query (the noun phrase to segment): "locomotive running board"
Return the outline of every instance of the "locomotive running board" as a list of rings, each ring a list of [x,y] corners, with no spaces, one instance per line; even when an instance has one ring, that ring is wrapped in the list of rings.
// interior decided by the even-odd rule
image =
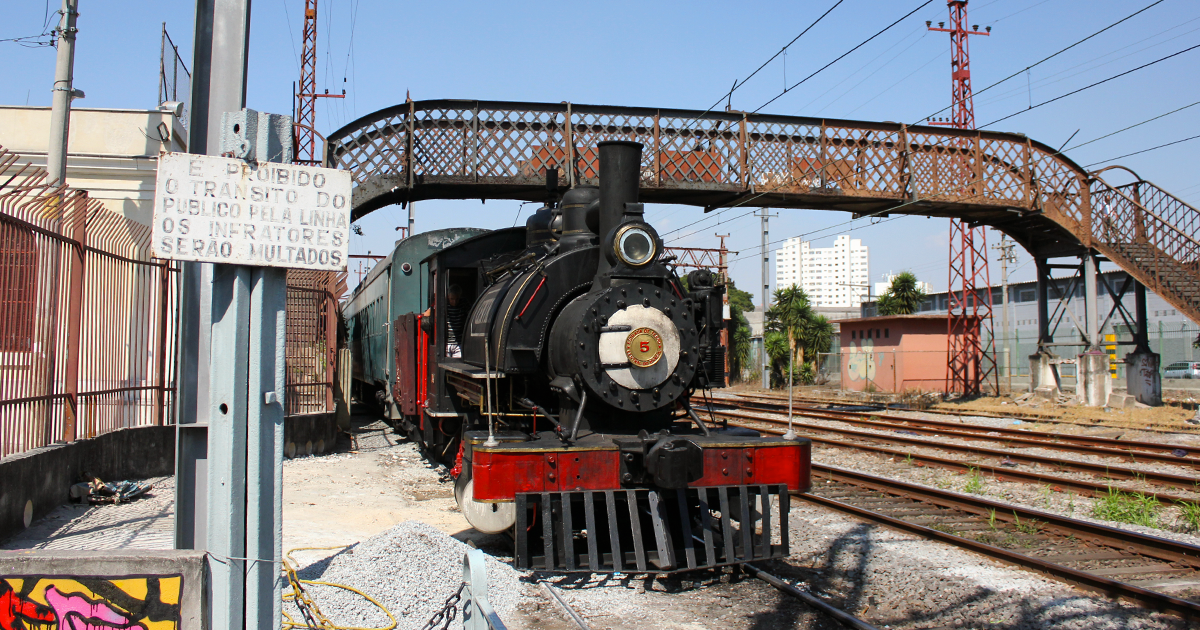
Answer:
[[[631,489],[516,494],[515,551],[514,564],[518,569],[577,572],[671,573],[789,556],[788,535],[789,494],[785,485],[727,486],[671,490]]]

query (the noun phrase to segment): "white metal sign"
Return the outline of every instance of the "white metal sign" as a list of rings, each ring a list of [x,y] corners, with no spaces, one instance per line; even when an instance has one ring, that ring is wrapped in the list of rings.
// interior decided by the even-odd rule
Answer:
[[[158,258],[218,263],[338,271],[346,269],[350,223],[351,175],[334,169],[265,162],[251,163],[239,159],[167,152],[159,157],[154,208],[153,239],[154,256]]]

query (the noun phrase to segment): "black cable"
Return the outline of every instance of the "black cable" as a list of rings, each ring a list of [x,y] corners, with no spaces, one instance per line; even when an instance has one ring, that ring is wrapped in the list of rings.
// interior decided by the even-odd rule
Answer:
[[[1103,33],[1140,14],[1157,5],[1162,3],[1165,0],[1156,0],[1156,1],[1121,19],[1081,39],[1038,61],[994,83],[974,93],[974,95],[978,95],[983,93],[990,89],[999,85],[1005,82],[1010,79],[1020,75],[1028,70],[1038,66],[1085,42]],[[712,216],[718,217],[726,211],[733,208],[743,205],[748,202],[758,198],[764,195],[769,191],[764,191],[764,192],[744,200],[719,212]],[[714,217],[704,217],[695,221],[675,229],[663,235],[664,236],[677,232],[692,226],[709,219]],[[927,120],[932,117],[944,112],[954,106],[958,102],[956,101],[950,105],[939,110],[928,116],[923,117],[923,118],[919,120]],[[733,220],[743,218],[750,213],[747,213],[734,218]],[[781,94],[770,101],[769,100],[767,104],[774,101],[780,96],[782,96],[782,92]],[[1000,122],[999,120],[988,124],[989,125],[984,125],[985,127],[996,122]],[[755,110],[755,113],[763,108],[760,106],[759,110]],[[905,18],[901,18],[902,21]],[[887,27],[891,29],[891,26]],[[1185,50],[1180,52],[1186,52]],[[913,124],[919,124],[918,122]],[[1021,110],[1024,111],[1029,111],[1027,110]],[[784,93],[786,93],[786,89]],[[1016,112],[1019,114],[1020,112]]]
[[[813,22],[791,41],[744,79],[739,82],[735,82],[732,88],[706,109],[697,119],[701,118],[722,102],[731,97],[735,90],[744,85],[760,71],[797,41],[805,34],[820,22],[831,12],[845,0],[839,0]]]
[[[1058,51],[976,92],[971,93],[973,98],[1013,78],[1018,76],[1039,65],[1101,34],[1159,4],[1165,0],[1156,0],[1156,1],[1122,19],[1117,21]],[[955,101],[944,108],[923,119],[927,120],[958,105],[962,101]]]
[[[1088,164],[1085,168],[1089,168],[1096,165],[1151,151],[1188,141],[1200,138],[1200,135],[1197,135],[1148,148],[1112,158]]]
[[[782,92],[760,106],[751,113],[756,113],[760,111],[765,107],[792,90],[831,66],[892,28],[932,2],[932,0],[926,0],[926,1],[905,15],[857,45],[812,73],[803,79],[789,87],[785,88]]]
[[[1118,74],[1114,75],[1081,88],[1072,91],[1008,115],[979,127],[981,129],[1003,121],[1044,105],[1051,103],[1100,85],[1180,55],[1193,50],[1200,48],[1200,44],[1174,53]]]

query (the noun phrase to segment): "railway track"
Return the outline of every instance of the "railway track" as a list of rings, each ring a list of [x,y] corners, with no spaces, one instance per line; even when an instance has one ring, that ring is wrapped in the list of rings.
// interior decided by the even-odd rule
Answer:
[[[1002,419],[1017,419],[1044,424],[1065,425],[1093,429],[1098,428],[1107,429],[1130,430],[1130,427],[1100,423],[1085,423],[1068,420],[1040,413],[1015,409],[1011,411],[998,412],[968,409],[954,410],[933,408],[919,410],[924,413],[957,417],[969,416]],[[866,413],[877,414],[891,410],[900,410],[888,404],[865,401],[852,401],[828,398],[798,396],[793,398],[793,402],[810,407],[830,406],[845,407],[859,407],[872,410]],[[732,394],[738,399],[746,401],[759,401],[769,404],[787,404],[787,396],[761,394]],[[1167,434],[1190,433],[1185,426],[1177,429],[1171,428],[1141,427],[1136,430],[1151,433]],[[713,399],[726,402],[736,399],[722,395]]]
[[[1192,620],[1200,620],[1200,547],[1077,520],[1018,506],[921,486],[844,469],[813,464],[813,492],[797,496],[815,504],[971,550],[1005,562],[1025,567],[1090,590]]]
[[[933,441],[921,439],[911,426],[821,414],[805,409],[799,414],[820,419],[872,425],[873,429],[910,432],[913,436],[876,433],[819,425],[797,420],[792,423],[818,446],[869,452],[911,462],[915,465],[939,467],[959,471],[976,471],[988,474],[1000,481],[1015,481],[1049,486],[1056,491],[1070,490],[1086,496],[1102,496],[1113,490],[1154,497],[1164,504],[1196,503],[1200,500],[1163,492],[1153,492],[1114,484],[1110,481],[1094,482],[1070,478],[1051,473],[1019,468],[1021,464],[1037,466],[1055,472],[1074,472],[1090,474],[1106,480],[1118,479],[1139,481],[1192,492],[1197,490],[1197,476],[1144,470],[1119,466],[1021,453],[1015,451]],[[764,417],[743,412],[712,408],[713,416],[735,421],[738,425],[781,436],[787,423],[786,419]],[[966,457],[950,458],[877,445],[881,443],[940,450]],[[925,430],[926,435],[947,435],[946,431]],[[964,439],[987,439],[976,434],[968,434]],[[1051,448],[1051,442],[1039,443],[1038,448]],[[832,434],[844,439],[825,437],[820,434]]]
[[[1007,445],[1015,444],[1078,453],[1121,458],[1136,462],[1155,462],[1200,468],[1200,446],[1120,439],[1095,436],[1072,435],[1003,427],[992,427],[956,422],[912,418],[873,411],[849,411],[802,404],[793,407],[807,415],[878,428],[909,431],[925,435],[942,435],[997,442]],[[786,402],[733,398],[718,398],[713,401],[728,404],[744,409],[759,409],[764,411],[787,412]]]

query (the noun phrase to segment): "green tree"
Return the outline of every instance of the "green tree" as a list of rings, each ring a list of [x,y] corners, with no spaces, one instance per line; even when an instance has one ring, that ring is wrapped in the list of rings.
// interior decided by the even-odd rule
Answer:
[[[811,383],[814,379],[816,370],[815,361],[820,353],[829,351],[832,345],[833,325],[823,316],[816,314],[805,292],[797,285],[777,290],[774,295],[775,304],[768,310],[766,343],[768,355],[772,362],[773,371],[781,382],[786,382],[789,368],[800,383]]]
[[[921,288],[915,275],[908,270],[894,276],[888,289],[877,300],[878,315],[906,315],[918,312],[926,297],[925,293]]]

